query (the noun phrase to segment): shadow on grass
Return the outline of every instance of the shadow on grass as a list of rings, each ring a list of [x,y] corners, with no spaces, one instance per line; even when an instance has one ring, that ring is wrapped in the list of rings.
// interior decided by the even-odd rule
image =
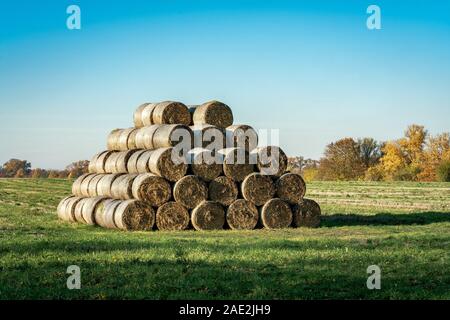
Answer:
[[[327,216],[322,216],[321,225],[323,227],[354,226],[390,225],[423,225],[435,223],[450,222],[450,213],[438,212],[418,212],[416,213],[400,214],[382,213],[374,215],[341,214],[335,214]]]

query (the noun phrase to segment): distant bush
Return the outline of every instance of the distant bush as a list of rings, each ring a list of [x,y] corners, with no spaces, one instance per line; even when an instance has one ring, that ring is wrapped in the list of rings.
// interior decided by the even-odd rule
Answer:
[[[364,179],[367,181],[382,181],[384,178],[383,172],[381,167],[377,165],[376,166],[370,167],[366,171]]]
[[[440,182],[441,181],[446,182],[450,182],[450,161],[444,161],[438,166],[437,171],[437,176]]]

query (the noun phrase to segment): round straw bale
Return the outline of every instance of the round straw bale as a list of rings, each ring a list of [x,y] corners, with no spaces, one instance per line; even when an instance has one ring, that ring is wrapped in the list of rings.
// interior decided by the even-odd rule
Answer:
[[[220,176],[212,180],[209,184],[209,199],[218,202],[223,205],[226,206],[230,205],[237,199],[238,195],[238,188],[236,184],[232,179],[225,176]]]
[[[109,134],[107,138],[107,149],[110,150],[114,151],[115,150],[119,150],[118,147],[118,141],[119,137],[122,132],[123,129],[113,129]]]
[[[118,150],[123,151],[129,150],[130,148],[128,146],[130,137],[133,132],[137,130],[136,128],[126,128],[128,129],[123,129],[119,135],[117,142],[117,146]],[[132,148],[130,149],[135,149],[136,148]]]
[[[143,127],[137,130],[135,138],[135,142],[136,148],[141,149],[154,149],[153,141],[153,137],[154,137],[156,130],[162,125],[151,125],[149,126]]]
[[[77,221],[76,216],[76,209],[79,202],[83,199],[86,199],[84,198],[78,197],[75,197],[68,199],[64,208],[64,212],[65,220],[68,221],[75,222]],[[81,210],[80,208],[80,212],[81,214]]]
[[[271,229],[286,228],[290,226],[292,222],[293,217],[291,209],[287,202],[282,200],[278,198],[274,198],[265,203],[261,210],[261,217],[262,223],[265,228]]]
[[[153,122],[153,113],[157,103],[148,103],[143,109],[141,113],[141,119],[143,126],[149,126],[156,123]]]
[[[154,124],[183,124],[187,126],[191,123],[191,116],[188,110],[187,106],[180,102],[168,101],[163,101],[165,102],[158,103],[155,107],[152,114],[152,120]]]
[[[193,144],[194,148],[214,148],[215,150],[219,150],[225,148],[226,146],[225,134],[225,130],[216,126],[208,124],[200,124],[199,125],[195,125],[189,127],[193,133],[193,138],[194,142]]]
[[[168,124],[166,125],[159,125],[153,135],[152,145],[153,149],[167,147],[172,147],[177,145],[181,143],[185,144],[187,148],[191,149],[193,145],[193,134],[191,130],[188,126],[179,124]],[[187,139],[187,141],[184,140]]]
[[[97,188],[98,196],[103,196],[112,197],[112,190],[111,192],[112,185],[115,179],[125,174],[105,174],[100,180],[97,184]]]
[[[129,158],[138,150],[129,150],[127,151],[123,151],[118,153],[117,159],[116,162],[115,171],[112,172],[114,173],[127,173],[127,166]]]
[[[97,173],[97,162],[99,157],[109,151],[103,151],[99,153],[98,153],[92,157],[91,161],[89,162],[88,171],[90,173]]]
[[[194,208],[203,201],[207,200],[208,196],[208,190],[204,182],[196,176],[192,175],[189,175],[182,178],[175,183],[173,191],[174,199],[181,204],[187,208],[192,209]]]
[[[92,173],[87,173],[80,176],[76,179],[72,185],[72,194],[76,196],[82,196],[81,189],[81,185],[84,180],[85,179],[90,176],[94,176],[96,174]]]
[[[124,200],[119,204],[115,210],[114,215],[114,221],[117,228],[124,230],[151,230],[155,222],[155,214],[153,209],[150,205],[145,203],[138,200]]]
[[[133,117],[135,127],[138,128],[143,127],[144,125],[142,121],[142,113],[144,109],[150,103],[142,103],[135,111]]]
[[[80,196],[89,197],[89,186],[90,182],[99,174],[92,174],[83,179],[83,180],[80,186]]]
[[[152,151],[148,163],[148,167],[150,172],[166,179],[173,182],[177,181],[183,177],[186,174],[188,166],[186,165],[187,160],[179,155],[174,148],[161,148]]]
[[[163,178],[153,174],[149,173],[145,173],[143,174],[139,174],[134,180],[132,186],[132,194],[134,198],[148,203],[154,207],[158,207],[170,200],[172,193],[170,184]]]
[[[130,134],[128,137],[127,145],[127,149],[130,150],[139,149],[136,145],[136,136],[139,130],[140,129],[135,128],[134,129]]]
[[[117,199],[121,199],[125,200],[134,198],[133,197],[132,190],[133,181],[137,176],[137,174],[125,174],[121,176],[116,178],[113,182],[111,186],[111,197]]]
[[[231,108],[225,104],[221,102],[217,101],[211,101],[203,104],[199,106],[195,107],[195,111],[193,113],[193,122],[195,125],[200,124],[210,124],[216,126],[220,128],[225,128],[232,125],[233,121],[233,114]]]
[[[264,175],[260,173],[252,173],[245,178],[242,184],[241,188],[243,197],[247,200],[252,202],[257,206],[261,206],[273,197],[276,191],[274,184],[270,176]]]
[[[292,210],[293,212],[293,225],[296,227],[317,227],[320,225],[321,215],[321,210],[319,204],[313,200],[309,199],[304,199],[298,204],[294,205]]]
[[[258,144],[258,135],[256,131],[252,127],[248,125],[233,125],[226,128],[226,147],[229,148],[238,147],[243,148],[248,151],[250,151],[256,148]]]
[[[108,158],[115,152],[111,151],[107,151],[103,153],[96,159],[95,168],[95,172],[98,173],[107,173],[106,169],[106,165]]]
[[[251,151],[250,158],[255,160],[253,163],[256,163],[259,171],[263,174],[278,177],[285,173],[287,166],[288,162],[288,158],[284,152],[280,147],[274,146],[266,146],[264,147],[259,147]]]
[[[138,173],[137,167],[138,161],[141,155],[147,151],[145,150],[138,150],[132,154],[128,160],[127,165],[127,169],[128,173]]]
[[[95,220],[98,225],[104,227],[104,228],[117,229],[114,220],[114,216],[116,208],[123,202],[122,200],[112,199],[107,199],[107,200],[100,202],[95,211]]]
[[[197,230],[208,230],[223,229],[225,221],[225,213],[223,207],[218,202],[212,201],[202,201],[192,212],[191,219],[193,227]]]
[[[99,195],[98,191],[98,187],[100,180],[107,174],[98,174],[94,177],[93,177],[89,183],[88,188],[88,195],[91,197],[95,197]]]
[[[196,148],[189,151],[188,154],[189,161],[191,168],[193,174],[198,176],[202,179],[206,181],[210,181],[221,175],[223,171],[223,166],[222,168],[223,160],[223,156],[216,152],[214,157],[212,152],[214,151],[200,148]]]
[[[241,148],[229,148],[218,151],[224,155],[223,166],[223,171],[226,176],[236,181],[240,182],[244,180],[250,173],[254,172],[254,165],[250,163],[249,154],[247,151]]]
[[[303,179],[300,175],[293,173],[286,173],[276,180],[276,188],[277,192],[276,193],[279,198],[287,201],[292,204],[296,204],[300,202],[305,194],[306,190],[306,185]]]
[[[240,230],[245,229],[250,230],[255,228],[258,222],[259,215],[257,207],[251,202],[243,199],[236,199],[228,208],[226,214],[226,220],[230,228]]]
[[[57,215],[61,220],[65,220],[67,221],[69,220],[67,216],[66,215],[66,206],[70,199],[74,198],[74,196],[69,196],[64,198],[59,202],[59,203],[57,207]]]
[[[137,174],[138,173],[146,173],[150,172],[149,165],[150,156],[152,155],[153,151],[144,150],[146,151],[142,153],[137,160],[136,167]]]
[[[81,198],[72,206],[73,210],[73,217],[76,223],[77,222],[86,224],[86,222],[83,217],[83,208],[89,198]],[[69,214],[71,208],[69,206],[67,207],[69,210]]]
[[[103,201],[107,199],[109,199],[105,197],[95,197],[91,198],[86,198],[86,200],[84,200],[84,204],[81,210],[82,210],[82,217],[86,224],[92,225],[96,225],[95,218],[95,209],[98,204]]]
[[[110,199],[104,199],[106,200],[100,202],[95,208],[94,212],[94,216],[96,224],[102,227],[106,228],[115,228],[115,226],[112,222],[112,227],[111,226],[107,224],[108,220],[108,218],[106,215],[107,210],[108,206],[109,206],[114,203],[117,203],[116,207],[121,201],[122,200]],[[113,214],[112,217],[109,217],[109,222],[114,221],[113,218]]]
[[[119,156],[119,152],[112,152],[106,160],[105,162],[104,169],[105,173],[115,173],[116,169],[116,163],[117,159]]]
[[[186,208],[182,205],[174,201],[170,201],[162,205],[157,209],[156,216],[156,225],[159,230],[183,230],[188,228],[190,219],[189,213]]]

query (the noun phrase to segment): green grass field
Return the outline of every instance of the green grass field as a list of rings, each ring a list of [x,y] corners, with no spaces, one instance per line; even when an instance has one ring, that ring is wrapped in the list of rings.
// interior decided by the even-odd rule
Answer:
[[[317,200],[321,204],[324,215],[322,225],[319,229],[306,229],[199,232],[195,231],[173,232],[145,232],[129,233],[58,221],[55,212],[56,205],[63,196],[69,194],[71,182],[64,180],[18,180],[0,179],[0,299],[81,299],[143,298],[156,299],[338,299],[450,299],[450,183],[415,183],[317,182],[308,184],[307,196]],[[376,264],[381,268],[381,290],[367,290],[367,266]],[[66,286],[68,265],[78,265],[81,269],[81,290],[68,290]]]

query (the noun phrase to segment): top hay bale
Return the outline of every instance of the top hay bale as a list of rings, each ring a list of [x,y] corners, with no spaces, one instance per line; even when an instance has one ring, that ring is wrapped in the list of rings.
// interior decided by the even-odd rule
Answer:
[[[210,101],[198,106],[193,106],[189,109],[193,114],[193,124],[196,125],[208,124],[216,126],[223,129],[233,124],[233,116],[231,108],[225,104],[221,102],[217,101]]]
[[[187,107],[187,106],[180,102],[168,101],[157,103],[146,103],[139,106],[136,110],[134,114],[134,123],[137,128],[154,124],[180,124],[189,125],[191,122],[191,116]]]

